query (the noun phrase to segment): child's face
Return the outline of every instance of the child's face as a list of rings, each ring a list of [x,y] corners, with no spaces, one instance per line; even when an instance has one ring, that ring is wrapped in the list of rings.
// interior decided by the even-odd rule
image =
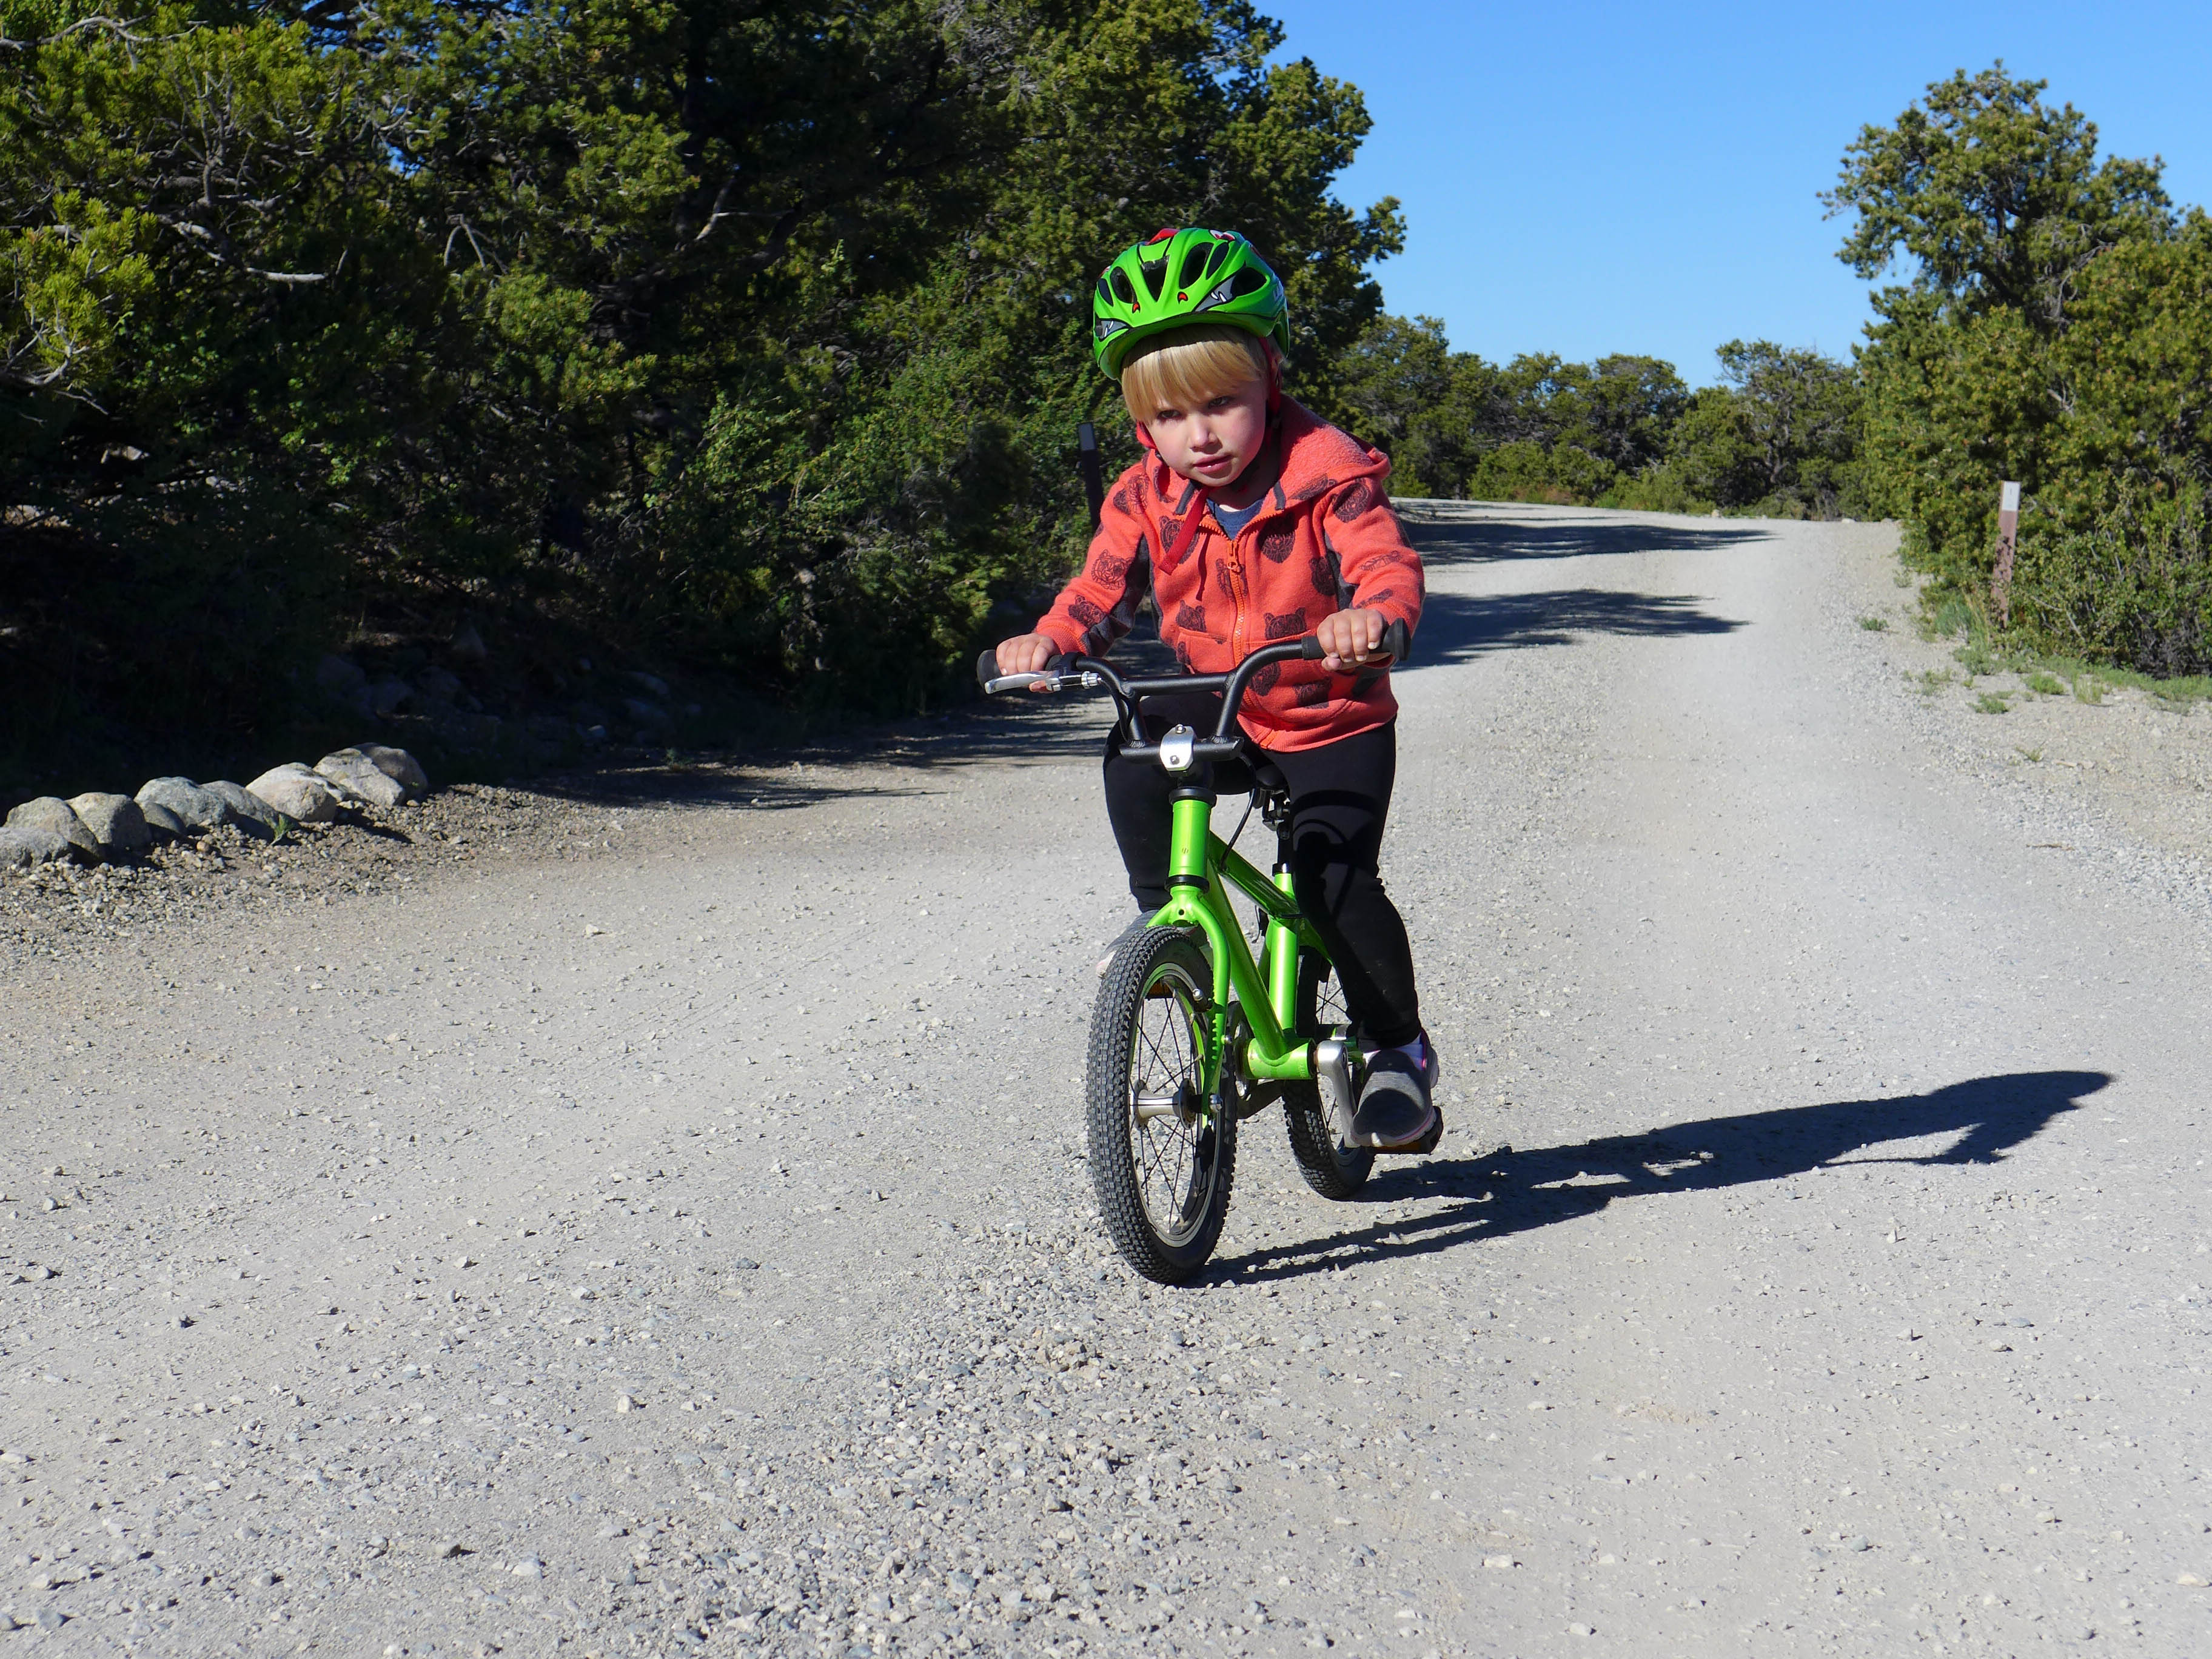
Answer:
[[[1266,382],[1257,380],[1237,392],[1218,395],[1195,410],[1161,409],[1144,422],[1162,459],[1179,476],[1214,490],[1232,484],[1264,448],[1267,431]]]

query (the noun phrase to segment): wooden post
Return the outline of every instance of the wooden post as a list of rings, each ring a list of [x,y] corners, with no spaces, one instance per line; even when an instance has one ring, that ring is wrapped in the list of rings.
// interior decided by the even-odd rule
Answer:
[[[1084,421],[1078,425],[1079,468],[1084,483],[1093,532],[1097,532],[1102,519],[1103,498],[1103,464],[1094,426],[1090,421]]]
[[[1997,552],[1991,590],[1992,606],[2000,629],[2009,625],[2009,589],[2014,569],[2021,484],[2015,481],[2004,481],[2001,484]]]

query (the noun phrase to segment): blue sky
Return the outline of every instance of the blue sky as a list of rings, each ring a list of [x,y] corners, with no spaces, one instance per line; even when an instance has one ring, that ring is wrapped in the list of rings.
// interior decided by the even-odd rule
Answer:
[[[1833,183],[1844,148],[1865,123],[1889,124],[1931,81],[2002,58],[2013,74],[2049,80],[2048,100],[2072,103],[2099,125],[2102,153],[2165,157],[2168,191],[2184,206],[2212,198],[2212,101],[2203,95],[2204,65],[2212,57],[2212,8],[1899,3],[1877,0],[1820,6],[1549,4],[1486,8],[1421,1],[1260,0],[1287,29],[1283,57],[1305,57],[1364,92],[1376,127],[1337,193],[1356,207],[1396,194],[1409,222],[1407,252],[1378,268],[1391,311],[1441,316],[1455,346],[1496,360],[1540,349],[1580,360],[1616,350],[1666,356],[1695,385],[1714,379],[1713,347],[1731,337],[1764,337],[1847,356],[1868,316],[1865,286],[1833,258],[1845,222],[1824,220],[1816,194]]]

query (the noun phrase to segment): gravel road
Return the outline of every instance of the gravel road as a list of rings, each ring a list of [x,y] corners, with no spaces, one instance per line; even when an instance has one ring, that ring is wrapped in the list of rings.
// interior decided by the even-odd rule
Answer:
[[[564,794],[447,796],[435,859],[357,858],[338,889],[234,870],[236,900],[94,913],[73,888],[18,921],[0,970],[0,1607],[24,1645],[167,1654],[1591,1654],[2203,1653],[2212,1644],[2212,1458],[2203,1407],[2212,1250],[2201,1142],[2212,937],[2198,821],[2208,715],[2042,706],[2050,762],[2007,756],[2017,729],[1907,678],[1933,647],[1856,619],[1899,605],[1885,529],[1443,506],[1419,510],[1433,592],[1404,702],[1390,883],[1412,925],[1452,1127],[1434,1158],[1393,1161],[1356,1202],[1332,1206],[1303,1188],[1273,1116],[1249,1124],[1218,1272],[1182,1291],[1144,1286],[1105,1251],[1091,1207],[1075,1093],[1096,957],[1129,913],[1096,793],[1097,703],[993,708],[772,767],[641,775]],[[2046,783],[2065,749],[2159,724],[2173,811]]]

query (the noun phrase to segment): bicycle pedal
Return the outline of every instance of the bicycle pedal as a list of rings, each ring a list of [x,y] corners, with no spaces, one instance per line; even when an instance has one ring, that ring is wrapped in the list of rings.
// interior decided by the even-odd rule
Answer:
[[[1442,1108],[1434,1108],[1434,1120],[1429,1130],[1419,1139],[1407,1145],[1376,1149],[1379,1156],[1425,1156],[1433,1152],[1440,1142],[1445,1126]]]

